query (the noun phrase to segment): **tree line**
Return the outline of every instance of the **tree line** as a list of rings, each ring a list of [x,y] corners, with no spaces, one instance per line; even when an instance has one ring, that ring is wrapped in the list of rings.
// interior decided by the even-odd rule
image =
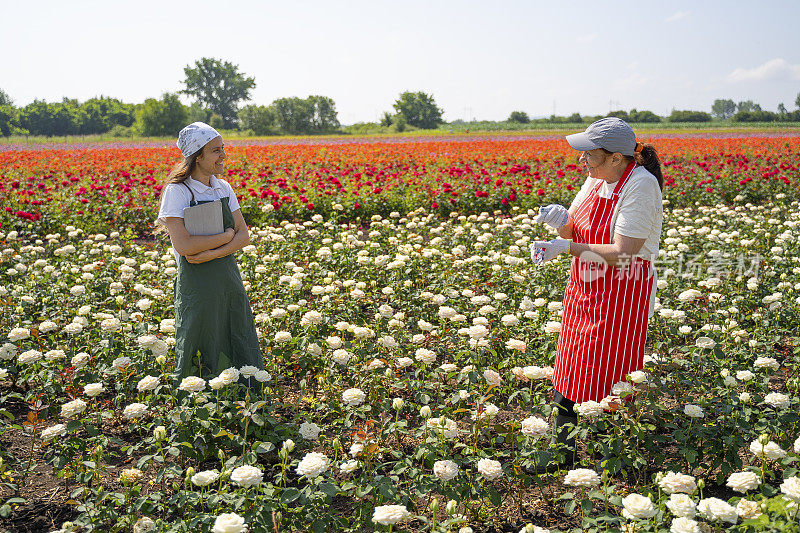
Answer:
[[[81,102],[66,97],[60,102],[35,101],[23,107],[15,107],[10,97],[0,89],[0,136],[35,135],[48,136],[110,134],[114,136],[174,136],[187,122],[204,121],[219,129],[237,129],[257,135],[291,134],[296,135],[342,132],[334,101],[327,96],[311,95],[306,98],[292,97],[277,99],[269,105],[239,104],[250,101],[250,93],[256,86],[255,79],[241,72],[236,64],[212,58],[202,58],[184,68],[183,89],[177,93],[165,93],[159,98],[150,98],[139,104],[126,103],[112,97],[100,96]],[[520,124],[576,124],[590,122],[604,116],[615,116],[633,123],[680,122],[709,122],[714,119],[748,122],[800,121],[800,109],[788,111],[782,102],[776,112],[766,111],[750,100],[737,102],[725,99],[716,99],[710,112],[674,109],[666,118],[648,110],[612,110],[608,115],[582,116],[578,113],[532,120],[524,111],[513,111],[505,122]],[[369,129],[373,126],[400,132],[408,128],[433,129],[443,124],[443,110],[437,106],[433,96],[422,92],[407,91],[400,94],[393,106],[393,112],[386,111],[378,124],[357,124],[347,130]],[[188,107],[180,101],[181,94],[194,101]],[[800,108],[800,93],[794,103]]]
[[[607,116],[617,117],[631,123],[690,122],[710,122],[715,119],[720,120],[730,120],[734,122],[800,122],[800,93],[795,100],[795,105],[798,109],[789,112],[783,103],[778,104],[777,112],[763,110],[760,105],[751,100],[736,102],[729,99],[716,99],[713,104],[711,113],[691,110],[677,110],[673,109],[669,115],[662,117],[651,111],[633,109],[629,111],[621,110],[610,111],[607,115],[587,116],[581,116],[578,112],[568,116],[560,116],[552,115],[548,118],[530,119],[527,113],[520,111],[514,111],[507,117],[507,122],[523,124],[546,123],[562,123],[567,124],[591,122],[600,118]]]

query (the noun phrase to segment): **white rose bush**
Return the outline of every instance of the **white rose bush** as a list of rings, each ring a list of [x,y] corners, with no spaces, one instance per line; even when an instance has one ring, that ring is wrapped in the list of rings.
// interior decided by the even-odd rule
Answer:
[[[644,362],[603,398],[576,405],[576,461],[548,474],[535,475],[531,467],[543,457],[568,458],[554,442],[551,383],[569,265],[566,256],[535,267],[523,252],[532,241],[552,237],[534,218],[543,199],[567,205],[576,192],[538,179],[565,169],[518,141],[485,141],[498,152],[506,142],[519,148],[485,164],[477,196],[457,177],[474,171],[451,154],[434,164],[440,184],[425,195],[409,190],[378,202],[379,192],[404,165],[377,168],[330,144],[327,157],[360,173],[361,194],[352,201],[320,193],[313,209],[272,196],[288,176],[276,169],[269,190],[239,184],[256,178],[242,166],[229,176],[250,224],[251,245],[236,256],[252,307],[265,368],[221,366],[189,376],[174,376],[173,278],[177,266],[166,239],[143,233],[142,208],[124,214],[125,228],[104,227],[112,217],[62,215],[39,223],[0,227],[0,438],[0,526],[13,530],[43,502],[31,479],[48,475],[73,523],[87,530],[122,531],[153,522],[156,531],[467,531],[472,530],[627,531],[784,530],[796,520],[800,493],[800,212],[794,172],[776,166],[754,145],[746,154],[793,183],[744,173],[744,157],[720,139],[714,156],[731,175],[700,187],[666,184],[658,288]],[[685,140],[677,141],[664,175],[673,180],[697,172]],[[407,158],[416,144],[385,143],[389,153]],[[799,157],[799,143],[791,138],[775,146]],[[308,162],[291,170],[312,175],[318,168]],[[303,149],[311,162],[322,148],[311,144]],[[512,182],[518,201],[498,191]],[[58,180],[72,183],[63,169]]]

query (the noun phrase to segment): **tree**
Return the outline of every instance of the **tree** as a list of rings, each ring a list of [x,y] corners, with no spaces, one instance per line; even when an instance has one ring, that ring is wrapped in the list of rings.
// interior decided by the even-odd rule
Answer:
[[[408,91],[401,94],[393,106],[398,115],[402,116],[407,124],[424,129],[431,129],[437,127],[442,121],[443,110],[437,107],[432,95],[430,95],[420,92],[413,93]]]
[[[629,116],[629,121],[633,123],[657,123],[661,122],[661,117],[651,111],[647,110],[638,111],[635,108],[630,111]]]
[[[631,121],[627,112],[623,110],[615,110],[617,111],[612,111],[607,114],[607,117],[614,117],[619,118],[625,121]]]
[[[583,120],[580,114],[578,113],[574,113],[567,117],[566,116],[565,122],[568,123],[581,123]]]
[[[0,88],[0,106],[13,106],[13,102],[9,95],[4,91]]]
[[[777,111],[780,116],[785,116],[788,112],[784,104],[782,102],[778,104]]]
[[[751,99],[746,101],[741,101],[737,104],[736,109],[737,112],[741,112],[762,111],[760,105],[755,103]]]
[[[686,110],[673,110],[668,118],[668,122],[707,122],[711,121],[711,115],[705,112]]]
[[[307,100],[296,97],[290,98],[283,98],[275,100],[272,104],[276,117],[276,121],[279,128],[283,133],[292,134],[300,134],[307,133],[311,130],[314,113],[313,105]]]
[[[335,104],[332,98],[316,95],[308,96],[307,102],[313,111],[311,118],[311,133],[329,133],[338,130],[341,126],[338,120]]]
[[[250,90],[256,87],[254,79],[239,72],[238,66],[231,63],[211,58],[202,58],[195,62],[194,68],[188,66],[184,67],[186,89],[180,92],[196,98],[200,104],[221,116],[226,127],[235,127],[237,118],[238,103],[243,100],[247,101],[250,97]]]
[[[712,115],[716,118],[725,120],[731,118],[736,111],[737,106],[733,100],[727,99],[716,99],[712,106]]]
[[[386,127],[392,126],[394,120],[392,116],[389,112],[384,112],[384,113],[381,119],[380,124],[381,126]]]
[[[795,106],[800,109],[800,93],[798,93],[798,94],[795,101]]]
[[[186,124],[188,113],[186,107],[179,101],[177,93],[165,93],[160,100],[151,98],[146,100],[138,111],[135,126],[140,133],[146,136],[164,136],[177,137],[178,133]]]
[[[276,115],[275,111],[272,107],[252,105],[246,105],[239,112],[239,124],[242,129],[252,130],[254,134],[259,136],[273,134],[276,122]]]
[[[509,122],[513,122],[522,124],[526,124],[530,122],[530,118],[529,118],[528,114],[522,111],[514,111],[510,113],[510,114],[507,120]]]
[[[4,104],[0,104],[0,136],[5,136],[25,134],[28,132],[21,128],[19,120],[19,110],[11,105]]]
[[[75,110],[70,100],[66,99],[60,103],[49,103],[44,101],[36,100],[20,110],[19,119],[21,126],[33,135],[58,136],[78,133],[80,125],[76,124],[76,120],[81,120],[81,117],[76,116]]]

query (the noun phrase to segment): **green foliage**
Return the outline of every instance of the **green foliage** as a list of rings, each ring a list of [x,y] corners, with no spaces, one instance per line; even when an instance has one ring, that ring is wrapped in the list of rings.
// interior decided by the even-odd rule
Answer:
[[[206,109],[198,102],[193,102],[187,109],[188,116],[187,117],[187,123],[201,122],[208,123],[210,119],[212,112]]]
[[[615,111],[611,111],[605,116],[610,117],[614,117],[619,118],[625,121],[630,121],[629,117],[627,112],[623,110],[617,110]]]
[[[761,106],[755,103],[751,100],[741,101],[736,105],[736,112],[745,112],[762,111]]]
[[[799,92],[795,100],[795,105],[799,110],[800,108],[800,94]]]
[[[394,120],[392,116],[389,112],[384,112],[380,122],[380,126],[388,127],[392,125]]]
[[[629,122],[634,123],[659,123],[662,121],[661,117],[651,111],[647,110],[638,111],[635,108],[630,111],[629,116]]]
[[[736,105],[734,101],[729,99],[716,99],[712,106],[712,114],[715,118],[724,120],[731,118],[736,111]]]
[[[250,97],[250,90],[256,87],[254,78],[246,76],[240,72],[238,66],[228,62],[206,57],[196,61],[194,67],[188,66],[184,67],[186,89],[181,92],[196,98],[199,103],[221,117],[225,127],[236,127],[238,103],[243,100],[247,101]]]
[[[734,122],[772,122],[780,119],[780,117],[775,113],[767,111],[757,110],[751,111],[739,111],[730,118]]]
[[[667,120],[670,122],[711,122],[711,115],[708,113],[699,111],[683,110],[673,110]]]
[[[275,111],[272,107],[252,105],[247,105],[240,110],[238,116],[241,129],[251,130],[254,134],[259,136],[275,134],[276,115]]]
[[[271,106],[274,113],[276,123],[281,132],[291,134],[311,134],[330,133],[339,130],[340,126],[338,119],[334,101],[327,97],[313,95],[305,99],[294,97],[275,100]]]
[[[0,136],[5,136],[25,134],[28,132],[22,128],[19,121],[19,111],[11,105],[4,104],[0,104]]]
[[[443,110],[437,106],[433,97],[423,92],[403,92],[393,106],[396,111],[398,116],[402,116],[405,120],[407,124],[424,129],[432,129],[437,127],[442,121]]]
[[[13,101],[7,93],[1,89],[0,90],[0,106],[13,106]]]
[[[147,99],[138,111],[135,126],[138,133],[147,136],[167,136],[176,137],[181,128],[186,125],[188,113],[186,108],[179,100],[177,94],[171,93],[165,93],[161,100],[153,99]]]
[[[525,124],[529,123],[530,121],[528,114],[522,111],[514,111],[510,113],[508,120],[509,122],[513,122]]]

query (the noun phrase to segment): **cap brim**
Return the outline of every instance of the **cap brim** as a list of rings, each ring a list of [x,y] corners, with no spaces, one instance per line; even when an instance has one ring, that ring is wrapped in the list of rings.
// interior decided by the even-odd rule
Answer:
[[[568,135],[567,134],[566,139],[570,146],[576,150],[583,151],[587,151],[596,149],[601,147],[589,140],[588,135],[584,132],[574,134]]]

